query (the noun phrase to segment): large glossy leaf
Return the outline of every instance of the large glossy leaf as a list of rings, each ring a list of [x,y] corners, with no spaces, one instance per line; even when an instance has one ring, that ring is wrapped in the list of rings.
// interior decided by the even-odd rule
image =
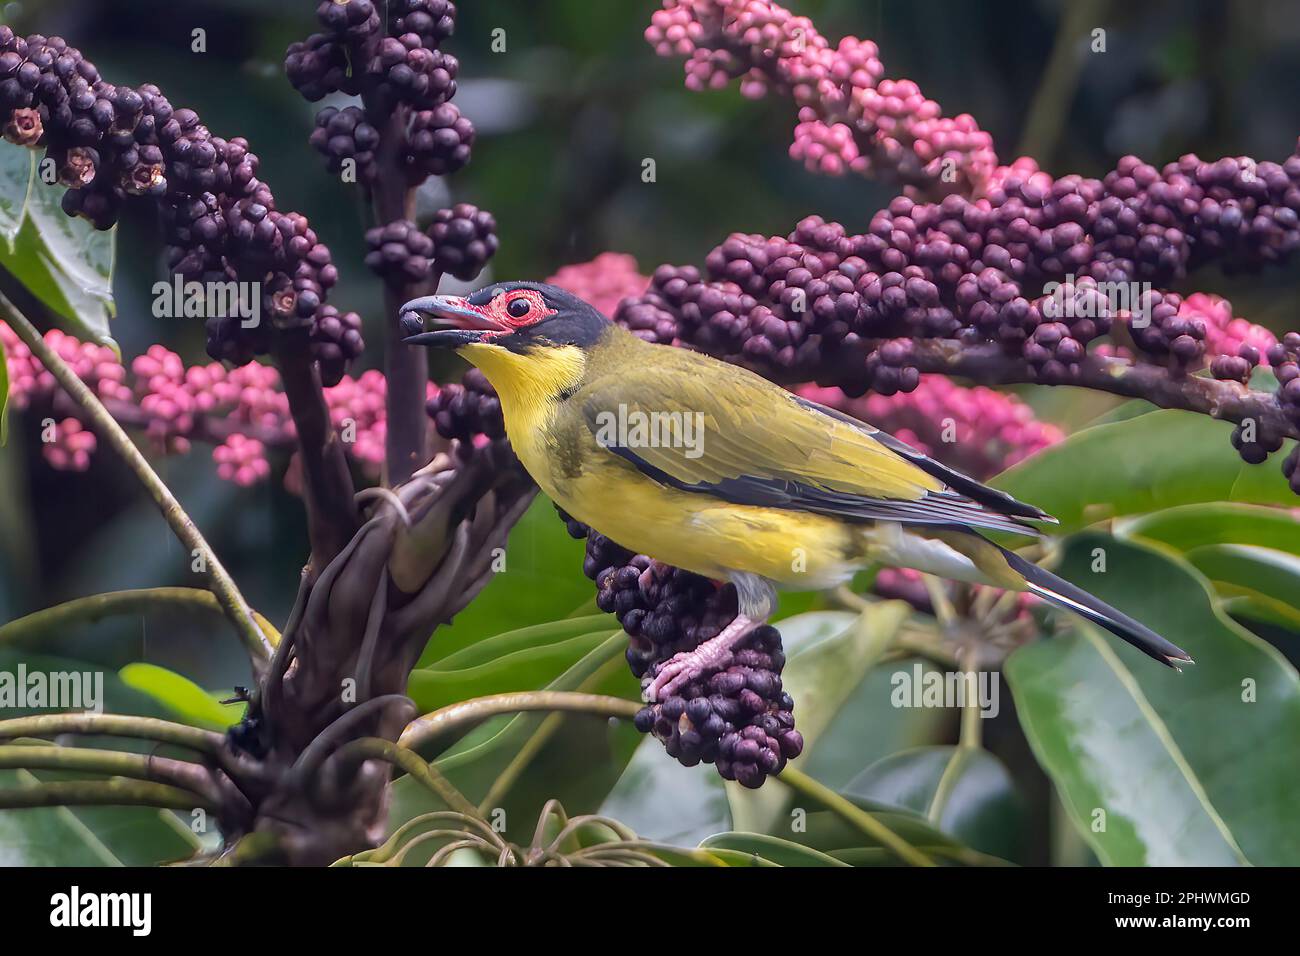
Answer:
[[[446,670],[418,669],[411,674],[408,683],[408,692],[422,712],[429,712],[459,701],[494,694],[543,688],[607,639],[609,635],[609,627],[565,640],[515,651],[478,666]]]
[[[891,754],[866,769],[843,790],[844,794],[915,812],[923,816],[935,828],[980,851],[1006,859],[1020,858],[1023,804],[1008,771],[996,757],[981,748],[943,745],[922,747]]]
[[[1039,761],[1053,779],[1071,818],[1103,862],[1120,865],[1168,865],[1295,864],[1300,862],[1300,817],[1294,811],[1294,797],[1300,785],[1300,682],[1294,669],[1271,647],[1226,617],[1213,603],[1205,581],[1185,561],[1149,547],[1090,532],[1070,540],[1059,573],[1176,641],[1198,661],[1181,673],[1163,667],[1091,626],[1076,623],[1068,634],[1019,649],[1005,665],[1021,722]],[[1093,573],[1095,548],[1105,556],[1105,572]]]
[[[1214,502],[1172,508],[1118,522],[1114,532],[1123,537],[1134,537],[1163,543],[1184,552],[1201,547],[1220,544],[1252,545],[1300,555],[1300,523],[1292,512],[1279,508],[1227,502]]]
[[[666,753],[661,742],[653,737],[646,737],[641,743],[616,784],[601,805],[599,812],[622,822],[646,839],[674,845],[692,845],[712,834],[731,828],[730,811],[723,780],[711,766],[685,767]]]
[[[421,667],[489,637],[544,622],[558,621],[592,598],[595,586],[581,573],[586,544],[570,537],[549,500],[539,497],[511,531],[506,550],[504,567],[465,611],[458,615],[450,626],[439,628],[420,659]]]
[[[911,609],[902,601],[876,602],[864,614],[827,616],[829,611],[794,617],[782,623],[783,640],[789,634],[787,663],[782,675],[783,685],[795,700],[796,725],[805,739],[805,757],[815,752],[821,735],[887,647]],[[790,797],[787,789],[769,783],[758,790],[748,790],[735,783],[726,784],[734,828],[766,834],[783,819]],[[829,621],[837,622],[835,627],[827,627]]]
[[[1194,548],[1186,554],[1188,562],[1213,582],[1220,594],[1255,598],[1274,609],[1274,614],[1293,628],[1300,626],[1300,556],[1265,548],[1246,545],[1224,544]]]
[[[1060,532],[1070,532],[1102,520],[1199,502],[1232,501],[1265,504],[1294,504],[1295,497],[1277,468],[1244,464],[1229,443],[1231,424],[1178,410],[1161,410],[1123,421],[1088,428],[1022,462],[995,478],[991,484],[1051,513],[1060,521]]]

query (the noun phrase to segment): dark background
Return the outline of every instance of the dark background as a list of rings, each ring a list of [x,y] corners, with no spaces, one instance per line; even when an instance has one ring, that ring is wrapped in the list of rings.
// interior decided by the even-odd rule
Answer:
[[[496,278],[538,278],[607,249],[634,253],[647,273],[659,262],[697,262],[730,231],[784,233],[810,212],[861,230],[895,190],[859,178],[812,177],[787,157],[795,110],[786,100],[745,101],[735,89],[699,95],[683,89],[680,60],[657,58],[642,38],[653,0],[484,0],[461,3],[458,31],[446,47],[462,61],[457,103],[479,128],[474,160],[466,170],[428,188],[427,209],[458,201],[477,202],[497,215],[502,246],[491,272]],[[801,0],[792,4],[833,41],[847,32],[877,40],[888,77],[913,79],[950,114],[970,111],[993,135],[1003,162],[1028,151],[1050,172],[1102,175],[1126,152],[1160,165],[1189,151],[1281,161],[1293,151],[1300,125],[1300,2],[943,2],[931,0]],[[363,314],[372,344],[382,318],[378,287],[361,262],[364,213],[358,192],[329,175],[306,141],[318,105],[303,102],[282,77],[284,47],[316,30],[312,1],[29,0],[0,6],[0,19],[21,31],[60,34],[82,49],[110,81],[159,84],[175,105],[195,107],[215,134],[249,138],[281,208],[303,211],[333,250],[342,278],[331,301]],[[0,621],[76,596],[117,588],[193,583],[187,557],[113,456],[101,451],[88,475],[55,473],[40,460],[33,422],[23,422],[0,455]],[[157,464],[257,607],[279,624],[287,610],[306,547],[300,504],[278,481],[247,491],[216,479],[207,447]],[[157,615],[148,624],[115,622],[66,639],[54,651],[113,664],[142,659],[172,667],[213,688],[247,680],[242,654],[219,621]],[[157,233],[147,212],[135,210],[119,226],[116,336],[127,359],[159,340],[192,362],[203,359],[201,326],[151,317],[148,286],[163,274]],[[1182,289],[1226,293],[1240,314],[1277,329],[1297,327],[1293,268],[1255,277],[1191,276]],[[1040,409],[1070,423],[1068,391]],[[1106,53],[1087,52],[1092,28],[1106,28]],[[207,53],[190,52],[191,30],[207,30]],[[643,158],[656,158],[658,182],[641,182]],[[507,52],[491,53],[491,33],[505,28]],[[361,367],[379,364],[373,345]]]

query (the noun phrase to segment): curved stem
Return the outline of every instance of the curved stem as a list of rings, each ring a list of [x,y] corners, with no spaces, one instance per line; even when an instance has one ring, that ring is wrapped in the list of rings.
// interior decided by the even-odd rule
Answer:
[[[150,495],[177,537],[188,550],[203,556],[209,584],[222,608],[244,643],[255,667],[258,671],[272,655],[272,648],[266,636],[259,630],[250,607],[230,576],[195,524],[126,433],[91,390],[46,342],[39,332],[6,296],[0,293],[0,309],[11,327],[84,412],[88,421],[124,461]]]
[[[928,867],[936,865],[928,856],[902,838],[892,830],[869,813],[861,809],[844,797],[802,772],[788,766],[775,777],[796,792],[830,810],[861,833],[892,852],[907,865]]]
[[[107,592],[78,598],[34,612],[0,626],[0,645],[21,643],[35,637],[78,623],[92,623],[107,617],[136,614],[164,607],[200,608],[221,613],[222,608],[213,592],[198,588],[178,587],[158,587]],[[278,643],[280,633],[263,617],[253,610],[254,618],[262,631],[274,643]]]
[[[456,703],[417,718],[406,726],[398,742],[401,747],[419,749],[445,734],[457,731],[465,732],[490,717],[513,713],[544,711],[561,711],[609,718],[632,719],[643,706],[637,702],[611,696],[561,691],[530,691],[486,696]]]
[[[71,747],[17,744],[0,746],[0,769],[40,769],[78,771],[159,782],[192,792],[198,806],[205,800],[211,803],[217,802],[211,792],[211,778],[205,768],[194,763],[144,754]]]
[[[111,714],[81,713],[65,713],[31,716],[0,720],[0,740],[22,737],[50,737],[64,734],[101,735],[150,740],[184,747],[214,757],[221,757],[225,748],[225,738],[220,734],[161,719]]]
[[[44,783],[38,786],[0,790],[0,809],[16,809],[63,806],[114,805],[135,805],[181,810],[203,809],[213,811],[217,809],[213,804],[188,791],[164,784],[146,781],[118,778],[104,781],[77,781]]]
[[[466,815],[483,824],[487,825],[477,808],[434,767],[413,751],[380,738],[368,737],[349,742],[335,753],[334,759],[344,764],[369,759],[380,759],[398,767],[424,786],[455,811]]]

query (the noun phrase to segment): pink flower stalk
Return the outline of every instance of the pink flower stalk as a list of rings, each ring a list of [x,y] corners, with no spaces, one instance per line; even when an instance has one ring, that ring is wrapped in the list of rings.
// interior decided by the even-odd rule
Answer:
[[[922,375],[918,386],[913,392],[899,392],[888,396],[875,393],[852,399],[839,389],[808,385],[798,388],[798,394],[847,413],[891,433],[929,455],[979,479],[985,479],[1064,439],[1064,433],[1056,426],[1038,421],[1030,407],[1019,399],[984,387],[965,388],[940,375]]]
[[[639,273],[636,258],[624,253],[604,252],[587,262],[563,266],[546,281],[579,296],[607,316],[612,316],[623,299],[643,294],[649,286],[650,278]]]
[[[979,193],[998,167],[991,137],[967,113],[950,118],[909,79],[886,80],[875,42],[846,36],[834,48],[807,17],[797,16],[770,0],[664,0],[663,9],[655,12],[644,36],[661,56],[685,56],[686,86],[693,90],[720,89],[739,77],[741,93],[755,99],[774,91],[791,98],[800,110],[790,154],[813,171],[837,176],[849,172],[896,181],[927,194]]]
[[[254,362],[231,369],[217,362],[186,366],[179,355],[157,344],[131,362],[130,374],[110,348],[81,341],[54,329],[44,337],[124,425],[142,430],[161,454],[187,454],[194,441],[211,443],[219,477],[246,487],[270,476],[269,452],[275,448],[292,448],[295,440],[294,425],[277,369]],[[39,408],[67,416],[54,427],[54,440],[43,447],[44,458],[54,469],[85,470],[96,447],[95,436],[75,417],[77,410],[55,380],[6,324],[0,321],[0,343],[4,344],[11,402],[16,409]],[[323,389],[331,419],[343,440],[345,451],[367,477],[376,480],[382,471],[386,427],[385,380],[381,372],[369,370],[357,377],[343,376],[337,385]],[[291,490],[299,490],[297,461],[292,460],[284,481]],[[439,387],[429,382],[426,396],[436,398]]]

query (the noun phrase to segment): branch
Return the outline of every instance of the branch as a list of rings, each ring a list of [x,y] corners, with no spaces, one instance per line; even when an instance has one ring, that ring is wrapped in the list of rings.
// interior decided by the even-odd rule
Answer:
[[[453,810],[481,821],[477,808],[432,765],[411,750],[380,738],[370,737],[352,741],[340,748],[332,757],[344,767],[353,763],[370,759],[380,759],[397,766],[432,792]]]
[[[408,724],[398,740],[400,746],[414,750],[421,749],[443,736],[457,732],[464,733],[488,718],[505,714],[542,711],[576,713],[608,718],[632,719],[642,707],[636,702],[610,696],[558,691],[533,691],[486,696],[452,704],[418,718]]]
[[[64,734],[100,735],[149,740],[184,747],[212,757],[222,757],[226,750],[225,738],[220,734],[161,719],[111,714],[85,713],[62,713],[14,718],[0,721],[0,740],[24,737],[52,737]]]
[[[1246,418],[1254,419],[1261,434],[1279,437],[1300,438],[1300,427],[1285,413],[1275,394],[1253,390],[1241,383],[1196,375],[1174,376],[1161,366],[1147,363],[1137,364],[1121,359],[1091,356],[1079,364],[1077,374],[1063,383],[1149,401],[1161,407],[1192,411],[1240,424]],[[964,378],[984,385],[1032,384],[1038,381],[1028,362],[1007,355],[997,345],[969,346],[950,340],[917,340],[914,346],[915,365],[922,373],[936,373]]]
[[[84,411],[89,421],[122,458],[149,494],[178,538],[186,548],[204,556],[209,584],[223,610],[242,640],[256,670],[270,658],[272,649],[267,637],[258,628],[251,609],[224,567],[184,509],[120,426],[99,400],[54,350],[50,348],[38,331],[7,297],[0,293],[0,308],[12,328]]]
[[[0,790],[0,809],[19,809],[44,807],[101,805],[144,806],[180,810],[204,809],[215,812],[217,807],[192,793],[164,784],[119,778],[105,781],[78,781],[45,783],[28,788]]]
[[[168,785],[191,792],[194,796],[194,806],[218,804],[219,799],[212,789],[213,781],[205,767],[189,762],[150,755],[71,747],[17,744],[0,747],[0,769],[37,769],[79,771],[151,781]]]
[[[81,623],[93,623],[107,617],[140,613],[166,607],[195,608],[221,612],[222,608],[212,592],[196,588],[176,587],[156,587],[103,593],[79,598],[37,611],[0,626],[0,645],[19,644],[50,632]],[[273,644],[279,642],[279,632],[258,612],[252,611],[256,623]]]

